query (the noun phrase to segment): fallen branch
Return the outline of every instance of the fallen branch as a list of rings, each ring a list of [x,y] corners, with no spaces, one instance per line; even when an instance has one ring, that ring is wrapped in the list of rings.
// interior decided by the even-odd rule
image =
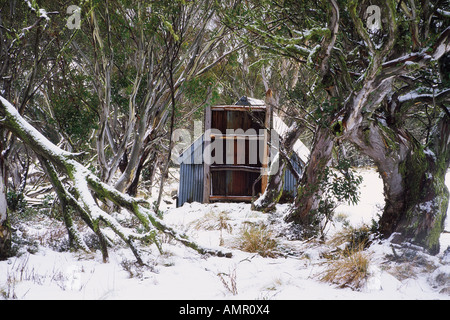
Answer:
[[[0,96],[0,115],[4,118],[0,119],[0,125],[8,129],[34,151],[40,158],[59,197],[63,198],[66,204],[70,206],[79,213],[85,223],[98,235],[102,248],[103,259],[107,262],[107,239],[103,236],[100,226],[100,221],[110,228],[129,246],[139,263],[143,263],[140,253],[134,242],[136,240],[154,242],[161,251],[157,235],[157,230],[167,234],[178,241],[202,254],[209,254],[224,257],[231,257],[231,252],[225,252],[220,248],[214,249],[204,247],[189,239],[187,235],[170,227],[151,210],[150,205],[147,201],[129,196],[104,183],[89,170],[76,160],[77,155],[61,149],[52,143],[21,116],[12,104]],[[133,230],[122,226],[115,218],[103,210],[97,203],[92,193],[93,191],[97,198],[103,201],[109,200],[119,207],[127,210],[137,217],[145,229],[145,233],[137,233]],[[75,230],[71,229],[71,219],[67,217],[66,224],[71,235],[75,240],[79,247],[86,249],[86,247]],[[56,170],[66,175],[73,184],[70,190],[63,185],[63,179],[59,178]]]

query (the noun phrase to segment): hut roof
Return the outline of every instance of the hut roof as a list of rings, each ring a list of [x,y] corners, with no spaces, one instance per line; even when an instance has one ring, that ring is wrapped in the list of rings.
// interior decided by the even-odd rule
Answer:
[[[303,144],[301,140],[297,139],[297,140],[294,145],[293,150],[298,156],[303,163],[306,164],[309,158],[310,152],[310,150]],[[281,137],[286,133],[289,128],[280,117],[274,113],[273,116],[273,128],[278,134]]]
[[[257,99],[249,97],[243,96],[235,104],[235,105],[250,106],[265,106],[265,102],[262,100]]]

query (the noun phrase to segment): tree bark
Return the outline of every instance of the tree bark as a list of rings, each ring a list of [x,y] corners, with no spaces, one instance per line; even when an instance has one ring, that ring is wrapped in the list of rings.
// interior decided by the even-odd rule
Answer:
[[[433,254],[439,253],[439,238],[443,228],[448,206],[449,193],[445,183],[445,176],[449,164],[450,154],[450,142],[449,138],[450,126],[449,116],[443,114],[435,127],[431,142],[425,148],[405,130],[398,129],[394,130],[380,123],[371,123],[354,133],[350,138],[362,151],[374,160],[383,181],[385,201],[384,210],[379,222],[379,230],[384,237],[393,236],[392,240],[397,242],[408,241],[423,247]]]
[[[266,190],[253,204],[254,210],[265,212],[271,212],[275,210],[275,205],[277,204],[283,193],[284,177],[286,169],[290,170],[294,170],[289,163],[291,160],[289,156],[293,151],[293,147],[300,135],[301,131],[295,122],[280,139],[278,154],[273,160],[275,163],[276,171],[274,172],[270,171]],[[293,175],[299,179],[298,173],[293,171]]]
[[[275,207],[279,200],[282,195],[284,182],[284,175],[286,167],[286,164],[284,160],[283,161],[279,155],[273,160],[278,162],[277,167],[278,167],[276,172],[270,174],[268,179],[267,186],[265,191],[257,200],[252,203],[252,210],[260,211],[266,213],[274,211]]]
[[[0,161],[0,260],[4,260],[10,256],[11,244],[11,233],[8,214],[7,209],[6,186],[5,172],[6,168],[3,158],[1,156]]]
[[[314,232],[315,226],[315,215],[316,215],[321,195],[318,189],[321,177],[321,174],[331,159],[334,142],[334,136],[328,128],[320,127],[319,128],[315,137],[312,150],[310,154],[310,158],[303,174],[302,179],[297,190],[297,194],[292,208],[286,219],[287,222],[293,222],[302,226],[310,231]]]

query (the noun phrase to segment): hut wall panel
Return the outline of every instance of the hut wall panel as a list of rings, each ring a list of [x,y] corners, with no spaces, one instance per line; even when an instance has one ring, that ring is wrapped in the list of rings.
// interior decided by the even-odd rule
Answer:
[[[286,169],[285,172],[283,190],[286,192],[292,193],[293,196],[297,195],[296,194],[296,186],[297,182],[295,178],[289,169]],[[295,154],[292,156],[291,163],[292,165],[295,169],[301,176],[302,173],[302,169],[299,164],[298,158]]]
[[[203,160],[203,136],[189,147],[185,152],[189,152],[189,154],[180,165],[180,175],[177,206],[181,206],[186,202],[203,202],[204,175]]]
[[[222,139],[223,145],[221,149],[223,155],[222,164],[217,163],[210,166],[203,162],[203,154],[205,143],[203,136],[195,141],[180,157],[180,179],[177,206],[181,206],[186,202],[209,202],[210,195],[215,197],[214,201],[232,201],[247,198],[253,194],[253,183],[260,177],[259,169],[263,166],[260,153],[265,155],[267,144],[265,140],[259,141],[240,136],[234,138],[217,136],[217,132],[213,132],[212,141],[216,139]],[[241,105],[217,106],[205,109],[205,130],[216,129],[222,134],[227,134],[226,129],[242,129],[246,134],[248,129],[254,129],[256,134],[260,134],[261,124],[268,126],[266,115],[268,109],[264,106],[251,106],[245,104]],[[297,181],[288,169],[285,172],[283,190],[295,197]],[[294,158],[290,161],[298,173],[302,173],[302,165],[299,160]],[[262,189],[264,176],[254,186],[256,196]],[[250,148],[250,143],[257,142],[257,148]],[[250,163],[250,156],[256,159],[256,163]],[[237,150],[245,150],[245,155]],[[294,152],[293,157],[298,158]],[[228,144],[230,150],[226,149]],[[251,149],[253,153],[249,154]]]
[[[198,202],[202,203],[203,199],[203,164],[186,164],[182,163],[180,166],[180,182],[179,186],[178,195],[177,206],[181,206],[185,203]]]

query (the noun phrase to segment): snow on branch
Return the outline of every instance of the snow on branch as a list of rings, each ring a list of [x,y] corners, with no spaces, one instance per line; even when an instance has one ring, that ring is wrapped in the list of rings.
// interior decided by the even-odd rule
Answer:
[[[35,128],[24,119],[10,102],[0,96],[0,125],[8,129],[28,146],[46,162],[50,163],[63,174],[67,175],[74,185],[70,192],[63,185],[62,179],[54,175],[50,178],[53,182],[53,187],[58,186],[58,194],[63,196],[67,203],[77,211],[85,222],[99,237],[102,247],[103,259],[107,261],[106,239],[100,227],[100,221],[112,229],[130,247],[139,263],[143,263],[138,249],[133,240],[150,241],[155,243],[161,251],[157,236],[158,231],[168,234],[176,240],[202,254],[209,254],[218,256],[231,257],[231,252],[225,252],[220,248],[206,248],[189,239],[187,235],[170,227],[151,210],[148,202],[142,199],[135,198],[118,191],[113,187],[103,182],[89,170],[77,161],[75,159],[77,155],[63,150],[52,143]],[[127,210],[136,216],[145,229],[145,233],[137,233],[130,229],[122,226],[119,222],[99,206],[94,198],[93,193],[101,200],[105,202],[109,200],[119,207]],[[80,244],[83,249],[86,245]],[[74,230],[73,235],[77,235]]]
[[[432,93],[420,93],[424,91],[424,88],[420,88],[409,92],[403,95],[398,97],[398,101],[401,103],[409,103],[407,102],[413,103],[417,102],[430,103],[428,104],[434,103],[438,103],[442,101],[450,99],[450,89],[446,89],[438,92]]]
[[[437,60],[445,54],[450,51],[450,27],[447,27],[441,34],[435,43],[432,47],[428,47],[419,52],[414,52],[383,63],[380,78],[386,78],[392,76],[401,76],[409,73],[413,70],[426,66],[431,60]]]
[[[447,18],[449,18],[450,16],[450,11],[448,11],[438,8],[437,11],[439,14]]]

